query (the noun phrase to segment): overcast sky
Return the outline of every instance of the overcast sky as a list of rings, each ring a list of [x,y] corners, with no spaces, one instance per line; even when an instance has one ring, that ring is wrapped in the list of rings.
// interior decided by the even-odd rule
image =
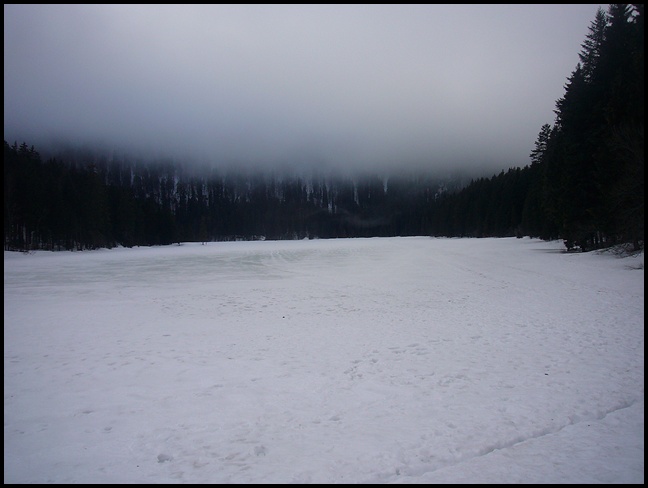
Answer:
[[[529,155],[543,123],[554,123],[555,101],[564,94],[564,84],[578,62],[578,52],[600,5],[38,5],[4,5],[4,139],[38,145],[59,140],[77,144],[105,143],[114,148],[158,156],[185,157],[214,163],[259,164],[296,163],[347,167],[423,165],[427,167],[465,166],[497,170],[529,164]]]

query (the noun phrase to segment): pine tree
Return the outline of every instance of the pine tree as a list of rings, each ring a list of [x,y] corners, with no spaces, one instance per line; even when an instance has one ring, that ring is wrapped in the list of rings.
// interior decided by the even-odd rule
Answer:
[[[589,82],[592,81],[593,75],[599,64],[601,56],[601,50],[605,40],[605,33],[607,26],[607,17],[603,9],[599,7],[597,11],[595,19],[591,24],[586,39],[582,44],[582,49],[579,54],[579,58],[581,63],[585,80]]]
[[[543,161],[546,153],[549,140],[551,132],[551,126],[548,124],[544,124],[541,128],[540,132],[536,141],[535,146],[533,150],[530,155],[531,160],[532,164],[541,164]]]

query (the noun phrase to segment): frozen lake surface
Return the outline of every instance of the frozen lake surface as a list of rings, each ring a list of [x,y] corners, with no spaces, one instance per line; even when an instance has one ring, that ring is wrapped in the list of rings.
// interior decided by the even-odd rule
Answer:
[[[77,252],[4,253],[4,483],[644,483],[644,255],[622,258],[610,252],[567,254],[562,243],[528,239],[444,239],[394,238],[235,242]]]

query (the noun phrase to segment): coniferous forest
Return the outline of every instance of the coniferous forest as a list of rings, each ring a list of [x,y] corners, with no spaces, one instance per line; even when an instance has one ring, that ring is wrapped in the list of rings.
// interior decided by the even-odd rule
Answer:
[[[422,235],[468,237],[530,236],[545,239],[563,239],[568,249],[593,250],[627,242],[643,250],[644,232],[644,5],[612,4],[606,12],[599,9],[579,52],[580,61],[567,79],[563,97],[555,102],[555,121],[541,127],[528,164],[465,183],[422,174],[387,174],[343,176],[314,171],[307,173],[259,171],[190,170],[187,166],[74,151],[45,159],[33,145],[4,142],[4,250],[77,250],[119,246],[160,245],[191,241],[251,240]]]

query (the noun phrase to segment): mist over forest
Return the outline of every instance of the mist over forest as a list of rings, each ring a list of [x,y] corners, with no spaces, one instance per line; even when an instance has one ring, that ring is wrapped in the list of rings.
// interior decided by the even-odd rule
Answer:
[[[9,143],[26,141],[44,155],[60,145],[127,154],[129,158],[149,160],[171,159],[177,163],[270,170],[288,165],[339,171],[377,172],[410,169],[450,171],[477,170],[484,177],[505,168],[525,165],[539,127],[553,117],[552,104],[560,95],[564,78],[578,61],[578,46],[598,5],[74,5],[4,5],[4,137]]]
[[[165,129],[158,113],[142,119],[145,110],[134,117],[144,130],[165,136],[142,145],[131,144],[138,133],[134,131],[124,144],[107,145],[98,134],[83,146],[60,137],[38,143],[24,139],[7,139],[7,131],[34,134],[34,127],[52,116],[44,99],[29,129],[24,119],[7,125],[8,111],[17,101],[5,95],[4,180],[5,250],[74,250],[205,241],[424,235],[470,237],[526,236],[564,240],[567,249],[589,250],[628,242],[636,249],[643,248],[644,114],[643,5],[615,4],[597,11],[576,55],[578,60],[553,107],[554,120],[539,124],[536,140],[528,148],[527,164],[501,153],[499,164],[491,146],[506,146],[507,137],[481,140],[470,113],[482,113],[479,102],[448,120],[448,126],[398,125],[398,112],[387,118],[382,104],[372,121],[370,98],[360,98],[365,116],[354,124],[355,112],[329,138],[313,139],[305,118],[302,130],[286,124],[287,99],[282,99],[265,112],[237,112],[232,128],[265,121],[273,136],[242,137],[245,131],[228,134],[227,129],[203,148],[195,139],[178,140],[178,134]],[[324,110],[328,98],[324,97],[308,110]],[[278,152],[266,145],[268,141],[283,141]],[[463,150],[482,147],[481,157]],[[454,152],[439,142],[451,138]],[[520,145],[520,139],[508,137],[511,147]],[[393,135],[387,145],[384,128]],[[415,107],[413,98],[403,106]],[[245,149],[229,152],[229,146]],[[210,111],[209,105],[195,108]],[[480,98],[486,104],[487,91]]]

